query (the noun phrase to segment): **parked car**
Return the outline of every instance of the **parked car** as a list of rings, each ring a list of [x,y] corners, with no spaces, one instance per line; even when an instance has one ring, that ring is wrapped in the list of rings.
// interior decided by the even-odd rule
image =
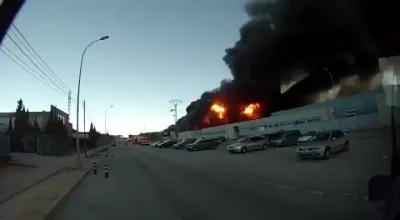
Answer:
[[[165,142],[165,140],[160,140],[156,142],[151,144],[152,147],[157,148],[158,146],[159,145]]]
[[[268,144],[266,140],[263,136],[251,136],[253,137],[248,137],[240,138],[237,142],[232,144],[227,147],[227,150],[231,153],[245,153],[249,151],[260,150],[264,150],[267,148]]]
[[[173,146],[174,149],[185,149],[185,147],[186,145],[194,143],[197,139],[198,138],[185,138],[187,139],[183,139],[177,143],[176,142]]]
[[[285,131],[282,131],[277,134],[271,141],[270,139],[270,146],[275,147],[280,147],[296,145],[298,144],[298,138],[301,137],[301,132],[298,130],[289,130]]]
[[[167,140],[162,143],[158,145],[158,148],[164,149],[162,148],[171,148],[175,143],[176,145],[177,141],[176,139],[170,139],[168,140]]]
[[[221,142],[218,140],[213,139],[199,138],[201,139],[197,139],[194,143],[186,145],[185,148],[186,150],[191,151],[196,151],[210,149],[217,149]]]
[[[329,159],[332,154],[344,151],[348,151],[350,143],[346,135],[343,131],[339,130],[334,130],[330,131],[324,131],[316,133],[311,139],[311,141],[298,147],[295,153],[302,159],[312,157],[327,159]]]
[[[149,145],[150,144],[150,140],[146,138],[145,139],[141,139],[139,142],[140,145]]]
[[[299,144],[304,143],[311,141],[311,138],[318,132],[316,131],[310,131],[308,132],[299,138],[298,141]]]

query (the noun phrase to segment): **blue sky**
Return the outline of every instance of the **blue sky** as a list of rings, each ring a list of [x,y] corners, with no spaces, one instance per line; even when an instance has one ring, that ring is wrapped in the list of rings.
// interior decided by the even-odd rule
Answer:
[[[84,63],[81,88],[81,101],[85,99],[87,104],[86,119],[87,124],[93,122],[100,131],[104,131],[104,113],[107,106],[114,105],[107,113],[107,128],[110,133],[124,135],[137,133],[141,130],[152,131],[161,130],[173,123],[173,117],[169,111],[172,107],[168,100],[176,98],[182,100],[178,113],[181,117],[185,112],[186,106],[201,95],[206,90],[218,87],[221,80],[225,78],[232,78],[222,59],[225,48],[232,46],[239,37],[239,28],[248,19],[243,9],[244,0],[205,0],[201,1],[187,0],[152,1],[148,0],[67,0],[60,1],[40,0],[30,0],[25,4],[15,22],[26,38],[47,63],[71,90],[74,96],[71,112],[71,119],[75,128],[76,120],[76,101],[77,85],[80,57],[83,50],[88,43],[104,35],[109,35],[111,39],[94,44],[87,52]],[[55,92],[36,80],[1,53],[0,58],[2,77],[2,90],[7,92],[1,99],[0,111],[12,111],[16,108],[17,100],[21,97],[31,111],[49,110],[50,103],[67,112],[67,97]],[[3,42],[15,53],[24,58],[12,42],[7,39]],[[80,110],[80,131],[83,125],[83,115]]]

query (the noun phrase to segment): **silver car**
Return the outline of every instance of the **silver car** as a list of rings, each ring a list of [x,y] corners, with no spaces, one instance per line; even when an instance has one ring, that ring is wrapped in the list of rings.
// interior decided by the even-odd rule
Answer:
[[[246,137],[240,138],[237,142],[232,144],[227,147],[227,150],[231,153],[245,153],[249,151],[259,150],[263,150],[267,148],[267,146],[268,146],[266,141],[263,137],[259,136],[255,136],[251,137]]]
[[[318,158],[329,159],[333,153],[336,153],[344,151],[348,151],[350,143],[346,136],[344,132],[340,130],[333,130],[331,131],[325,131],[319,132],[311,138],[310,142],[303,144],[297,148],[296,153],[301,159],[313,157],[314,158]]]

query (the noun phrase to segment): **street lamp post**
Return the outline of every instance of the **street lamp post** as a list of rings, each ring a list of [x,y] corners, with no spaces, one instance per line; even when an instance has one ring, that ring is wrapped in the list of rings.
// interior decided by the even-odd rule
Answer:
[[[334,87],[335,85],[332,74],[331,73],[327,67],[322,68],[327,72],[330,78],[332,85],[332,91],[334,91]]]
[[[109,106],[105,111],[105,134],[109,133],[107,131],[107,111],[111,108],[113,108],[113,105]]]
[[[80,90],[80,86],[82,70],[84,56],[88,48],[95,43],[99,41],[105,40],[109,38],[109,36],[104,36],[92,42],[91,43],[87,45],[83,52],[81,56],[80,68],[78,80],[77,102],[77,106],[76,125],[76,142],[77,160],[77,166],[79,169],[80,165],[80,156],[79,137],[79,108],[80,104],[79,102]]]
[[[327,67],[322,68],[327,72],[330,78],[332,85],[332,92],[335,92],[334,87],[335,85],[334,81],[333,76]],[[337,118],[337,114],[335,106],[333,106],[334,108],[334,113],[335,119]],[[339,119],[338,118],[339,122],[339,126],[338,124],[339,130],[341,126],[341,120]]]

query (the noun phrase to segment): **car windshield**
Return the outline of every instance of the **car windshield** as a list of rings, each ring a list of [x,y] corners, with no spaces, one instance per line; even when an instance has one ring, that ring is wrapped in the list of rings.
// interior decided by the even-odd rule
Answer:
[[[236,142],[240,143],[244,143],[247,142],[249,138],[247,137],[243,137],[245,138],[241,138]]]
[[[192,143],[195,144],[196,144],[201,142],[205,140],[206,139],[201,138],[199,139],[197,139],[197,140]]]
[[[304,136],[310,136],[315,135],[316,131],[311,131],[307,132]]]
[[[316,141],[325,141],[329,140],[331,133],[329,132],[321,132],[315,135],[311,138],[313,142]]]

